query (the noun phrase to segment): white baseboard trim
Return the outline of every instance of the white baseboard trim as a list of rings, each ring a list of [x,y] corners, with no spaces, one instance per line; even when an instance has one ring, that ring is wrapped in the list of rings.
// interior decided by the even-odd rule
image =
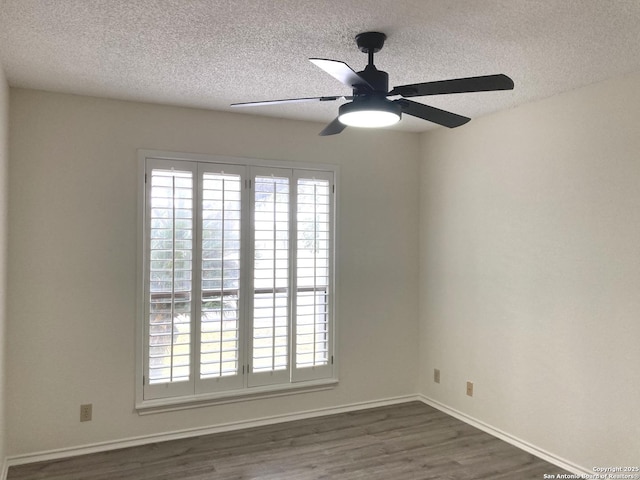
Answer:
[[[585,478],[589,478],[593,475],[593,471],[577,465],[565,459],[559,457],[547,451],[488,424],[428,397],[423,395],[418,395],[420,401],[485,432],[550,463],[574,474]]]
[[[422,401],[418,395],[407,395],[378,400],[361,402],[334,407],[327,407],[288,414],[283,414],[204,427],[200,427],[135,437],[120,440],[95,443],[87,445],[58,449],[8,457],[4,463],[3,474],[0,479],[5,480],[9,467],[43,461],[53,460],[106,451],[137,446],[210,434],[262,426],[316,417],[391,405],[413,401]]]
[[[529,453],[563,469],[580,476],[590,476],[593,472],[516,437],[424,395],[417,394],[394,397],[379,400],[360,402],[334,407],[327,407],[288,414],[283,414],[204,427],[200,427],[135,437],[113,441],[109,441],[7,457],[3,462],[0,480],[6,480],[9,467],[43,461],[53,460],[161,442],[261,426],[360,410],[415,401],[420,401]]]

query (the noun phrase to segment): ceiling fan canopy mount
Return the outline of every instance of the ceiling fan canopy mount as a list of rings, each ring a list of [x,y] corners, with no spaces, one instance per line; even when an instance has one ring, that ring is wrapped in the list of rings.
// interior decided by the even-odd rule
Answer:
[[[383,48],[385,40],[388,38],[384,33],[378,32],[364,32],[359,34],[355,36],[356,43],[359,49],[364,53],[377,53]]]

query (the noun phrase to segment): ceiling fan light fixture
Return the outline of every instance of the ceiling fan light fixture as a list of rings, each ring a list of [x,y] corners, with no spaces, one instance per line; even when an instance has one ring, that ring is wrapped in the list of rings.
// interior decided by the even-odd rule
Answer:
[[[401,106],[384,99],[366,99],[368,100],[353,101],[340,106],[338,119],[342,124],[353,127],[372,128],[377,128],[389,126],[398,122],[401,118]]]

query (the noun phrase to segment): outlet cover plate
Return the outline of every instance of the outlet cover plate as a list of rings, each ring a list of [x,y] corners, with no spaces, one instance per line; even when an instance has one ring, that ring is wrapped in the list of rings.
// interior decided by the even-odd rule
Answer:
[[[82,422],[91,421],[92,419],[92,404],[84,404],[80,406],[80,421]]]

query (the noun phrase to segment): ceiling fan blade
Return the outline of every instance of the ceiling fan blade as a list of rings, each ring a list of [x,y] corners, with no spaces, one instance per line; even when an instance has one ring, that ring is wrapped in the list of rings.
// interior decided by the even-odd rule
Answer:
[[[315,58],[310,58],[309,60],[342,83],[353,88],[357,86],[365,86],[373,90],[373,88],[368,81],[363,78],[344,62],[334,60]]]
[[[237,103],[229,105],[232,107],[241,107],[260,106],[293,103],[311,102],[318,101],[333,101],[348,97],[340,96],[325,96],[323,97],[316,97],[300,98],[288,99],[274,100],[251,102]]]
[[[338,118],[336,118],[323,129],[319,134],[321,136],[326,136],[338,134],[342,132],[346,127],[346,125],[340,122]]]
[[[463,78],[396,86],[387,96],[398,95],[405,97],[474,92],[505,90],[510,90],[514,88],[514,83],[511,78],[503,74]]]
[[[454,128],[465,124],[470,121],[470,118],[459,115],[409,100],[405,99],[399,99],[394,101],[395,102],[400,104],[404,113],[444,126],[451,128]]]

